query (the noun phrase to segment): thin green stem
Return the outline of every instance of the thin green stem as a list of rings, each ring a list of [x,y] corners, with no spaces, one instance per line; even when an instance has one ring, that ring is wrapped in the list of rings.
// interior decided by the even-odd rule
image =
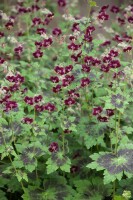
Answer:
[[[63,149],[63,156],[65,153],[65,139],[64,130],[62,133],[62,137]]]
[[[114,200],[115,196],[116,184],[116,179],[113,183],[113,200]]]

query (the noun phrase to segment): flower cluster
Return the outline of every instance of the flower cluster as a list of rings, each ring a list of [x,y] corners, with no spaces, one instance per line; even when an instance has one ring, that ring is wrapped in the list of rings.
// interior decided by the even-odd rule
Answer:
[[[103,112],[103,108],[99,106],[94,108],[93,109],[92,115],[93,113],[93,115],[98,117],[96,118],[101,122],[108,122],[109,118],[110,117],[114,115],[114,110],[112,109],[106,109],[106,112]],[[105,115],[102,115],[102,111],[104,114]]]

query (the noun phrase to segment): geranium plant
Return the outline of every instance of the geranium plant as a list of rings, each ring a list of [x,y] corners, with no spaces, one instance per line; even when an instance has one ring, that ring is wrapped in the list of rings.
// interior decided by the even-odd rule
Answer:
[[[5,6],[0,13],[0,79],[0,152],[1,156],[0,165],[0,199],[49,200],[107,200],[105,199],[124,200],[133,199],[133,191],[131,186],[133,181],[133,121],[132,117],[133,107],[133,95],[132,91],[133,79],[133,63],[132,59],[133,51],[133,4],[127,3],[120,6],[110,5],[109,0],[106,5],[99,7],[95,1],[89,0],[85,2],[87,9],[88,15],[80,15],[79,1],[63,0],[46,1],[38,0],[19,0],[9,9]]]

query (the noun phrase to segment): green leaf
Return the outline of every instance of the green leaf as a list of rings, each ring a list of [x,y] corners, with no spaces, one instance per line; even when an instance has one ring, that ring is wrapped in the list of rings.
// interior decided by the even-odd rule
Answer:
[[[6,195],[5,197],[6,193],[1,190],[0,191],[0,200],[7,200]]]
[[[124,197],[115,195],[114,198],[114,200],[125,200],[125,198]]]
[[[18,173],[16,173],[16,176],[19,182],[21,182],[22,178],[22,174]]]
[[[22,196],[23,200],[31,200],[28,189],[26,188],[24,188],[24,194]]]
[[[37,165],[33,165],[27,164],[29,165],[25,165],[25,167],[29,172],[33,172],[35,170],[36,166]]]
[[[23,166],[23,162],[21,160],[17,161],[14,160],[13,163],[16,168],[22,168]]]
[[[107,170],[105,170],[104,173],[104,184],[108,184],[115,181],[116,179],[117,178],[113,175],[109,174]]]
[[[46,163],[47,165],[47,174],[50,174],[54,172],[59,168],[55,162],[53,162],[51,158],[49,158]]]
[[[60,167],[61,170],[66,172],[70,172],[71,162],[69,158],[68,158],[66,163]]]
[[[97,5],[97,3],[96,2],[92,0],[88,0],[89,5],[92,7],[96,7]]]

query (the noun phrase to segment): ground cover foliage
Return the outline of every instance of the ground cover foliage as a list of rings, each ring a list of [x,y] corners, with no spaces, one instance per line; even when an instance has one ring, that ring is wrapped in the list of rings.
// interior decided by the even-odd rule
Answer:
[[[0,21],[0,152],[1,156],[0,165],[0,199],[5,200],[9,199],[40,200],[107,200],[105,199],[124,200],[133,199],[133,120],[132,116],[133,110],[133,93],[132,89],[133,81],[133,52],[132,48],[133,42],[133,4],[127,3],[120,6],[107,4],[99,8],[94,0],[85,1],[88,11],[88,16],[80,16],[79,1],[63,0],[46,1],[38,0],[31,1],[27,0],[18,0],[16,4],[9,8],[5,5],[1,4]]]

